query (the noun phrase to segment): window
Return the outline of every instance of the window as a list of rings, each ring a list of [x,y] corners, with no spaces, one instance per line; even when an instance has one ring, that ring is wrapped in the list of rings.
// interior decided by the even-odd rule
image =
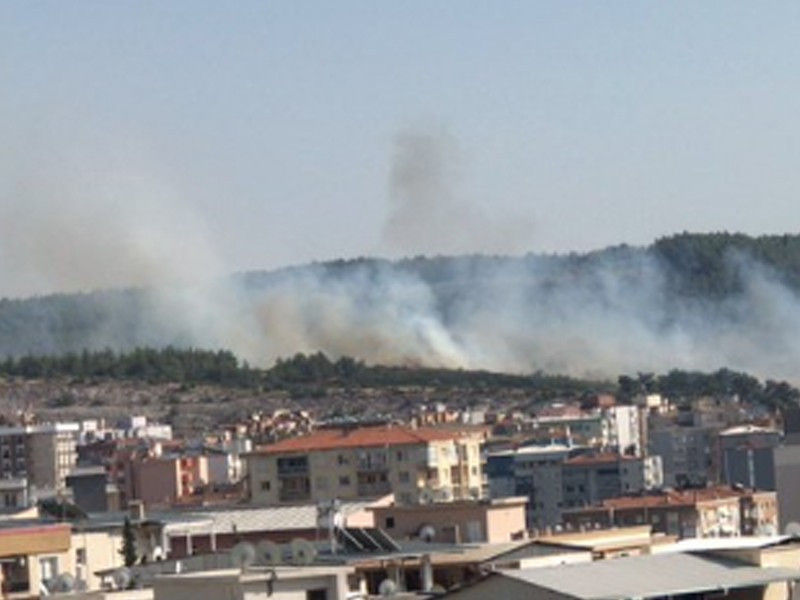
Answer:
[[[260,487],[262,491],[270,491],[271,487],[270,481],[266,480],[261,482]]]
[[[76,564],[81,565],[86,565],[86,548],[76,548]]]
[[[42,581],[47,581],[54,578],[58,575],[58,557],[47,557],[45,558],[40,558],[40,572]]]
[[[346,456],[340,453],[337,457],[337,461],[340,466],[349,464],[349,462]]]
[[[403,456],[403,452],[402,450],[398,450],[396,453],[396,459],[397,461],[402,462],[404,458]]]
[[[349,486],[350,484],[350,480],[349,476],[341,476],[339,479],[339,485],[342,486]]]
[[[388,529],[393,529],[395,525],[395,520],[393,516],[389,516],[385,518],[385,528]]]
[[[410,482],[410,475],[408,471],[400,471],[398,475],[398,479],[400,483],[406,483]]]

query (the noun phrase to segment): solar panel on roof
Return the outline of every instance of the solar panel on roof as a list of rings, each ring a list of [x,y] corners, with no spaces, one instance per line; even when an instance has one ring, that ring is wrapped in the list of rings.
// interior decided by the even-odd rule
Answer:
[[[378,528],[342,528],[337,530],[337,536],[340,542],[347,550],[358,552],[386,552],[399,551],[401,548],[386,532]]]

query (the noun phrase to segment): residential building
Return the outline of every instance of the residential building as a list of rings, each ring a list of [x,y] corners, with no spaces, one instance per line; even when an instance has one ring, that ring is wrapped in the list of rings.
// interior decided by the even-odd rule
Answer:
[[[800,496],[800,441],[793,433],[790,442],[774,448],[775,483],[779,503],[780,525],[783,532],[791,523],[793,529],[798,529],[796,524],[800,524],[800,504],[797,500]]]
[[[662,483],[661,457],[637,457],[608,452],[599,452],[586,448],[577,448],[565,445],[548,445],[544,446],[530,446],[488,454],[486,468],[491,498],[526,496],[528,500],[527,516],[528,528],[540,529],[560,525],[563,509],[591,505],[606,499],[629,493],[660,488]]]
[[[601,412],[577,412],[566,411],[559,415],[548,414],[535,417],[534,422],[534,428],[550,433],[551,439],[558,439],[565,434],[572,443],[579,445],[603,447],[608,442],[608,424]]]
[[[700,427],[672,425],[649,430],[649,455],[657,455],[661,457],[664,476],[664,486],[680,488],[690,486],[702,486],[713,480],[714,466],[714,441],[716,430],[708,427]]]
[[[375,525],[383,529],[395,539],[405,539],[414,538],[429,542],[448,543],[500,543],[526,538],[526,511],[527,497],[472,501],[460,501],[447,504],[399,505],[394,504],[372,508],[375,519]]]
[[[559,523],[563,502],[562,463],[576,450],[568,445],[555,444],[544,446],[533,446],[497,452],[487,455],[486,466],[491,498],[510,496],[524,496],[528,498],[527,511],[527,520],[528,528],[542,528]]]
[[[63,572],[58,562],[59,556],[69,551],[71,531],[68,524],[46,524],[36,520],[9,520],[0,522],[0,589],[3,597],[18,595],[22,597],[34,596],[38,598],[45,581]]]
[[[208,483],[208,461],[206,455],[197,455],[182,453],[164,454],[158,451],[141,457],[135,457],[132,462],[133,487],[136,492],[128,499],[135,498],[149,507],[156,506],[169,506],[202,491]]]
[[[27,478],[22,477],[20,478],[14,478],[0,479],[0,511],[11,509],[23,508],[29,506],[29,486]]]
[[[262,448],[246,455],[250,497],[253,503],[270,504],[375,497],[393,492],[398,503],[404,504],[474,498],[482,497],[482,473],[479,436],[455,429],[413,428],[397,426],[383,426],[338,430],[321,430],[306,436],[288,439]]]
[[[638,406],[620,405],[603,407],[602,414],[606,422],[604,447],[615,450],[621,454],[633,456],[641,456],[643,450],[642,443],[642,411]]]
[[[575,529],[650,524],[655,532],[677,536],[681,538],[734,537],[745,535],[775,535],[778,530],[778,506],[775,492],[749,490],[737,487],[718,486],[707,488],[680,491],[666,490],[656,493],[607,499],[593,507],[564,511],[564,524]]]
[[[101,466],[92,466],[88,467],[77,467],[67,478],[67,486],[71,490],[73,503],[86,513],[95,513],[119,510],[119,496],[116,486],[109,483],[105,468]]]
[[[66,477],[76,464],[76,445],[79,428],[77,423],[45,424],[23,425],[15,427],[0,427],[0,479],[15,478],[27,478],[30,488],[48,493],[65,489]]]
[[[564,461],[562,469],[562,480],[563,492],[562,507],[567,508],[586,506],[630,493],[661,488],[663,480],[660,456],[641,458],[611,453],[577,455]]]
[[[743,425],[721,431],[717,438],[718,447],[719,481],[724,484],[731,485],[737,484],[760,490],[775,490],[775,450],[781,442],[781,434],[778,430],[748,425]]]

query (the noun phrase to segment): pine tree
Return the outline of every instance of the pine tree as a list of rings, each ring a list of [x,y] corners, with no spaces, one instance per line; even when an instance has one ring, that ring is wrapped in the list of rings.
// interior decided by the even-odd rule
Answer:
[[[129,567],[135,564],[137,560],[137,556],[135,536],[133,528],[129,518],[126,517],[125,520],[122,533],[122,548],[120,549],[120,553],[123,558],[125,566]]]

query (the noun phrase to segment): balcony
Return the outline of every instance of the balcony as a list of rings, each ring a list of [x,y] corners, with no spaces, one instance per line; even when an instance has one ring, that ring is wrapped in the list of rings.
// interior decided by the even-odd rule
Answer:
[[[390,484],[387,471],[380,471],[382,472],[358,473],[357,482],[357,494],[362,497],[378,496],[387,494],[391,492],[391,484]]]
[[[301,475],[308,475],[309,468],[307,457],[301,457],[297,458],[282,458],[277,460],[277,472],[279,477],[291,477]]]

